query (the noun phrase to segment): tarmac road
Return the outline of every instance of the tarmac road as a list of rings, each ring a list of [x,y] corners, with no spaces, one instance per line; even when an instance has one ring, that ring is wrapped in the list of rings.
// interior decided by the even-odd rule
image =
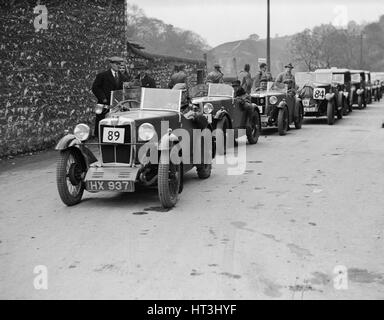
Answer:
[[[281,138],[275,130],[267,130],[256,145],[247,147],[247,166],[244,175],[227,176],[225,165],[216,165],[209,180],[198,180],[195,171],[187,173],[184,190],[176,207],[169,211],[160,210],[156,190],[146,190],[131,194],[102,193],[96,194],[85,193],[82,203],[70,208],[63,205],[56,190],[55,173],[56,152],[50,151],[32,156],[0,161],[0,298],[5,299],[225,299],[384,299],[384,186],[384,130],[380,127],[384,119],[384,103],[374,103],[365,110],[357,110],[329,127],[323,119],[307,119],[301,130],[293,129]],[[34,267],[44,265],[48,272],[48,290],[34,289]],[[334,279],[343,279],[340,285],[335,285]]]

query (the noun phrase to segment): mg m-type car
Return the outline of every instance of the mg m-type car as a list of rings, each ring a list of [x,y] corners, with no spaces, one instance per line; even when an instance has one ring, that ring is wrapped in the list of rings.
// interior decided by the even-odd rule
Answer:
[[[367,104],[367,93],[365,80],[366,78],[365,72],[362,70],[350,70],[351,74],[351,81],[350,102],[351,106],[356,105],[357,105],[359,109],[365,108]]]
[[[111,97],[112,103],[106,118],[99,122],[99,142],[94,144],[99,147],[100,157],[99,161],[89,148],[92,143],[88,141],[90,132],[89,126],[79,123],[75,128],[73,134],[68,134],[61,139],[55,149],[61,151],[57,166],[57,185],[59,194],[63,202],[69,206],[77,204],[81,201],[84,190],[91,192],[107,191],[128,192],[134,192],[137,185],[158,186],[158,196],[163,207],[171,207],[175,205],[183,186],[183,174],[196,166],[198,176],[203,179],[208,178],[211,172],[212,146],[208,144],[207,151],[199,149],[199,155],[204,155],[204,159],[195,160],[194,153],[197,148],[201,148],[202,137],[198,143],[188,143],[189,152],[180,147],[181,139],[177,129],[182,129],[192,138],[194,129],[199,130],[210,129],[209,123],[199,110],[189,110],[190,106],[182,104],[182,90],[141,88],[141,102],[130,99],[124,99],[124,94],[114,91]],[[94,111],[101,112],[102,105],[98,105]],[[120,96],[118,104],[114,104],[115,96]],[[180,161],[173,161],[181,157]]]
[[[304,117],[318,117],[327,116],[327,122],[330,126],[334,124],[335,116],[339,119],[341,119],[343,115],[345,106],[345,97],[342,91],[338,91],[338,84],[334,82],[334,76],[331,69],[319,69],[312,73],[312,79],[303,85],[303,87],[299,90],[298,95],[302,100],[304,108]]]
[[[336,86],[339,93],[338,98],[339,99],[338,104],[343,106],[343,115],[347,115],[348,113],[353,111],[353,109],[350,103],[349,97],[351,86],[351,74],[349,70],[345,69],[331,68],[332,76],[332,83]]]
[[[371,104],[373,101],[373,87],[371,79],[371,75],[370,71],[365,71],[365,80],[366,94],[366,98],[367,104]]]
[[[256,105],[250,105],[251,110],[248,115],[241,103],[235,96],[233,87],[227,84],[218,84],[210,83],[207,85],[201,85],[191,88],[190,95],[192,104],[201,108],[208,120],[212,122],[212,128],[222,130],[224,134],[224,143],[226,143],[227,129],[234,129],[237,134],[239,129],[245,129],[247,139],[250,144],[256,144],[258,140],[261,131],[261,127],[259,110]]]
[[[251,99],[252,103],[256,104],[259,110],[261,117],[261,121],[262,127],[277,127],[279,135],[285,135],[290,128],[290,124],[294,124],[296,129],[301,129],[303,118],[303,106],[300,98],[296,97],[293,91],[287,90],[287,85],[270,82],[268,82],[265,87],[253,88],[251,94]]]

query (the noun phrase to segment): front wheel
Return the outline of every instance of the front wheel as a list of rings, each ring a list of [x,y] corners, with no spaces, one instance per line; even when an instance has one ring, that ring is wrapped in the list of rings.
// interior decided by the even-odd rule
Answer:
[[[362,97],[363,96],[359,95],[357,100],[358,108],[358,109],[362,109]]]
[[[334,120],[335,114],[334,109],[335,107],[333,102],[331,101],[329,101],[327,105],[327,121],[328,125],[332,125],[334,124]]]
[[[256,144],[258,141],[259,137],[261,133],[261,125],[260,116],[258,112],[256,111],[254,111],[250,120],[250,127],[247,127],[246,131],[247,133],[247,139],[250,145],[251,144]]]
[[[302,128],[303,116],[303,108],[300,104],[300,106],[298,106],[298,116],[295,118],[294,123],[296,129],[300,129]]]
[[[288,130],[288,125],[289,127],[288,120],[288,115],[287,108],[283,107],[285,108],[279,109],[278,116],[278,132],[280,136],[286,135],[286,133]]]
[[[60,197],[64,204],[68,206],[72,206],[77,204],[81,201],[82,197],[85,187],[84,181],[86,170],[82,156],[80,152],[76,149],[66,149],[68,150],[61,151],[59,157],[56,170],[56,178],[57,186]]]
[[[175,206],[177,202],[178,198],[178,194],[180,189],[181,177],[182,173],[180,164],[175,164],[171,161],[168,150],[162,150],[160,157],[160,161],[158,167],[158,192],[159,198],[161,203],[164,208],[170,208]]]

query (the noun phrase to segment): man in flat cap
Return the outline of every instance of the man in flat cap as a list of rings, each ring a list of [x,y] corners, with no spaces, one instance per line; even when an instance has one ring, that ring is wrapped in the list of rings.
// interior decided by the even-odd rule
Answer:
[[[261,63],[259,66],[260,70],[259,71],[256,75],[254,79],[253,86],[251,86],[255,89],[257,88],[266,89],[267,85],[267,82],[272,81],[273,81],[273,79],[271,73],[267,71],[267,64],[265,63]]]
[[[275,82],[277,83],[286,84],[287,84],[288,88],[288,90],[295,90],[296,86],[295,80],[295,76],[292,73],[292,69],[294,68],[290,62],[289,64],[285,65],[285,68],[286,70],[278,75]]]
[[[130,81],[125,74],[121,73],[120,68],[125,64],[125,60],[123,58],[114,56],[115,57],[108,58],[110,65],[110,69],[101,73],[97,74],[96,78],[92,86],[92,91],[97,99],[97,103],[106,105],[110,105],[111,91],[122,90],[123,88],[123,82]],[[96,114],[94,134],[98,138],[98,125],[100,120],[104,119],[107,112],[107,109],[101,114]]]
[[[221,67],[219,64],[215,64],[214,66],[214,70],[210,72],[207,76],[206,82],[209,83],[224,83],[223,76],[224,76],[222,72],[221,71]]]
[[[176,84],[181,83],[185,83],[187,86],[187,75],[184,70],[185,69],[184,65],[175,65],[174,69],[174,73],[171,76],[169,84],[168,82],[168,86],[171,90]]]

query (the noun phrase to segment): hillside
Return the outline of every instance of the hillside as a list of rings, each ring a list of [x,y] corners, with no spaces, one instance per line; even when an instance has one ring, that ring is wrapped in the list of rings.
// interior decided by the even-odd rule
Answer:
[[[251,64],[251,74],[253,75],[258,69],[258,58],[266,58],[266,39],[255,40],[251,37],[247,39],[224,43],[214,48],[208,52],[208,69],[211,69],[214,63],[218,63],[223,67],[222,70],[226,76],[233,76],[241,71],[246,63]],[[289,62],[289,55],[286,51],[286,49],[291,37],[288,36],[284,37],[280,37],[271,39],[271,71],[273,76],[282,71],[285,63]],[[235,67],[234,58],[236,59],[236,65]]]

